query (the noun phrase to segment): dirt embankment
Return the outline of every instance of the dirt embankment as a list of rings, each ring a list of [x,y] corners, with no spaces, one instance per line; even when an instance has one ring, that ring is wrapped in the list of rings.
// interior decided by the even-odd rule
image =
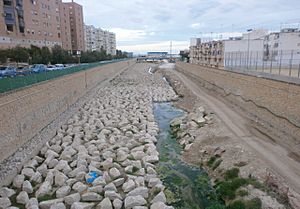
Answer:
[[[252,198],[259,198],[262,203],[262,208],[298,208],[297,194],[290,185],[288,180],[278,174],[276,167],[264,158],[259,151],[255,150],[254,147],[245,142],[245,140],[253,140],[253,130],[244,133],[237,128],[236,130],[242,133],[238,134],[231,129],[229,123],[235,123],[230,120],[224,122],[223,115],[219,112],[215,112],[214,105],[210,104],[194,92],[195,88],[188,80],[184,80],[177,72],[171,70],[156,72],[164,75],[180,97],[179,101],[175,103],[176,106],[185,110],[189,113],[185,118],[181,118],[177,127],[180,127],[178,132],[179,143],[183,146],[185,150],[182,155],[183,160],[191,164],[204,167],[213,179],[213,183],[218,184],[219,180],[224,180],[224,176],[229,169],[238,168],[240,178],[257,180],[261,186],[245,185],[240,189],[246,191],[248,195],[242,196],[237,195],[234,200]],[[195,123],[195,115],[202,114],[205,121],[202,123]],[[252,122],[244,118],[244,122],[250,127]],[[265,139],[269,138],[264,135],[260,133],[254,133]],[[272,144],[272,140],[268,139],[268,143]],[[239,118],[230,118],[234,121]],[[225,108],[220,111],[226,111]],[[233,114],[232,117],[237,117]]]

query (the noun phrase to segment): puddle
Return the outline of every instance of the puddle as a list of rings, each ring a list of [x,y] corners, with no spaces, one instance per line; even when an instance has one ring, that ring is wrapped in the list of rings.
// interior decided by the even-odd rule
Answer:
[[[215,193],[211,185],[208,177],[204,170],[198,167],[189,166],[180,159],[180,153],[182,149],[175,139],[171,135],[170,122],[175,118],[183,115],[184,111],[173,107],[171,103],[154,103],[154,114],[160,129],[160,134],[159,132],[157,147],[160,154],[160,161],[157,170],[166,187],[165,191],[169,204],[173,206],[177,209],[204,209],[216,203],[217,203]]]

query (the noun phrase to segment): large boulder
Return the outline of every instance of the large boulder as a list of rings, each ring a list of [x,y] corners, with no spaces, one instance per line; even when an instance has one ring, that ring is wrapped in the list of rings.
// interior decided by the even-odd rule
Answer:
[[[136,196],[129,196],[125,198],[125,209],[130,209],[136,206],[142,206],[147,204],[147,201],[140,195]]]

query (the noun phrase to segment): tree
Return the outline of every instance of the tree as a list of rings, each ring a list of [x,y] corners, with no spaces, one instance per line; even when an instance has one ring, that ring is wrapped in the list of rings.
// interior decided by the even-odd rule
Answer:
[[[28,49],[18,46],[16,47],[11,50],[10,57],[12,60],[17,62],[17,66],[19,62],[27,62],[29,57],[29,54],[27,50]]]
[[[52,54],[49,49],[48,47],[44,46],[43,48],[42,46],[41,53],[41,63],[44,64],[49,64],[49,63],[51,60]]]

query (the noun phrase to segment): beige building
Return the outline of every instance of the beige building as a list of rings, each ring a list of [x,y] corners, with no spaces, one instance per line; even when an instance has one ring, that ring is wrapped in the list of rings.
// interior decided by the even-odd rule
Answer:
[[[83,14],[83,10],[82,6],[76,3],[72,0],[72,2],[63,3],[66,4],[69,8],[70,23],[71,35],[71,44],[73,53],[75,54],[85,50],[84,31]]]
[[[50,48],[56,45],[61,45],[64,49],[75,52],[80,51],[84,51],[84,40],[83,15],[82,6],[74,2],[62,3],[62,0],[2,0],[0,3],[0,13],[4,15],[0,15],[0,48],[11,48],[18,45],[24,47],[30,47],[30,45],[34,45],[40,47],[46,46]]]
[[[98,51],[105,50],[107,54],[116,55],[116,36],[115,34],[108,31],[102,30],[101,28],[97,28],[91,25],[85,25],[85,40],[86,50],[89,51]]]
[[[59,10],[60,14],[60,24],[61,36],[62,46],[65,50],[72,51],[71,31],[70,18],[69,5],[62,3],[61,2]]]
[[[223,67],[224,65],[224,42],[222,41],[214,41],[203,43],[201,43],[201,41],[194,42],[194,41],[191,43],[196,43],[196,45],[191,45],[190,48],[190,63],[196,64],[213,67]]]
[[[7,48],[14,47],[18,45],[28,47],[31,45],[35,45],[40,47],[44,46],[51,47],[55,45],[62,45],[60,35],[60,22],[59,7],[61,2],[60,0],[42,1],[33,0],[29,1],[19,0],[4,0],[0,2],[0,13],[3,14],[0,18],[0,48]]]

